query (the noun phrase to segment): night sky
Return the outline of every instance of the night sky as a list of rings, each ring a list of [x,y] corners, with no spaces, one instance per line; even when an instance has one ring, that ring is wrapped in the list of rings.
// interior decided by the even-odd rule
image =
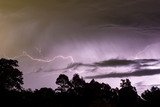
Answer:
[[[121,78],[129,78],[134,86],[136,86],[139,92],[154,85],[159,86],[160,80],[160,41],[160,1],[156,0],[81,0],[8,0],[0,0],[0,57],[11,58],[19,61],[19,68],[24,74],[24,87],[33,89],[42,87],[43,86],[56,88],[55,81],[60,73],[64,73],[71,78],[76,73],[85,78],[86,82],[94,78],[98,81],[108,83],[113,87],[118,86]]]

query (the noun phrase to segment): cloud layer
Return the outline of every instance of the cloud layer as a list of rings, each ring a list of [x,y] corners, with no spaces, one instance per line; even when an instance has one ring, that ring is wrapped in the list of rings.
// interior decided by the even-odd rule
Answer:
[[[134,77],[149,76],[159,74],[160,74],[160,69],[143,69],[141,70],[137,70],[133,72],[121,73],[114,73],[106,74],[91,76],[87,76],[84,78],[89,79],[94,79],[109,78],[119,78],[130,77]]]
[[[146,76],[159,74],[160,72],[160,68],[159,63],[160,65],[160,60],[158,59],[137,59],[133,60],[121,59],[112,59],[108,60],[97,62],[91,64],[75,63],[70,64],[65,68],[61,70],[66,70],[73,71],[78,70],[80,68],[85,67],[84,69],[85,71],[89,71],[88,69],[91,68],[90,71],[90,72],[93,72],[93,70],[95,74],[98,73],[99,70],[97,69],[106,68],[110,68],[108,67],[115,68],[115,67],[120,71],[110,71],[110,72],[106,70],[103,74],[91,76],[87,76],[85,77],[89,79],[94,78],[116,78],[131,77],[129,76],[135,77]],[[121,68],[119,68],[123,66],[126,67],[131,67],[131,70],[133,71],[121,72]]]

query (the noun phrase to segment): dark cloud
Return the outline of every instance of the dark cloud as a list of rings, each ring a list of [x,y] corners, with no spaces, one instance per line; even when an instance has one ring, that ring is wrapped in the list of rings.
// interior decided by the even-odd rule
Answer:
[[[136,62],[143,63],[156,62],[160,60],[156,59],[136,59]]]
[[[142,67],[153,66],[160,63],[158,59],[137,59],[133,60],[121,59],[109,59],[111,60],[106,60],[102,61],[89,64],[81,63],[73,63],[69,64],[66,68],[63,69],[71,69],[75,70],[80,67],[93,67],[93,71],[97,70],[98,67],[115,67],[128,66],[132,65],[136,68],[138,69],[138,68],[140,69]]]
[[[121,59],[110,59],[112,60],[108,60],[94,63],[95,66],[103,67],[107,67],[107,66],[111,67],[114,66],[112,67],[119,66],[126,66],[134,64],[138,63],[137,62],[133,60]]]
[[[136,59],[135,62],[136,60],[136,64],[134,66],[135,69],[142,69],[140,68],[144,67],[154,66],[160,63],[159,59]]]
[[[133,77],[147,76],[153,75],[160,74],[160,69],[141,69],[143,70],[138,70],[133,72],[119,73],[114,73],[99,75],[91,76],[87,76],[84,78],[89,79],[96,78],[94,79],[108,78],[119,78],[128,77],[135,76]]]
[[[35,73],[46,72],[51,72],[58,71],[62,71],[66,69],[47,69],[39,68],[38,71],[37,69]]]
[[[102,76],[111,77],[119,77],[134,76],[138,76],[149,75],[146,73],[150,72],[147,70],[142,70],[140,69],[145,69],[142,67],[147,67],[154,66],[160,63],[158,59],[137,59],[133,60],[121,59],[109,59],[111,60],[106,60],[98,62],[88,64],[82,63],[78,62],[80,63],[74,63],[68,64],[68,66],[64,68],[55,69],[51,68],[52,69],[46,68],[40,68],[34,73],[47,72],[53,72],[57,71],[68,72],[71,70],[72,71],[77,70],[79,68],[84,67],[85,71],[90,72],[96,72],[99,68],[104,67],[119,67],[126,66],[124,67],[132,66],[133,68],[133,70],[138,70],[134,72],[129,73],[131,72],[125,73],[114,73],[103,75],[99,75],[95,78],[104,77]],[[153,72],[154,75],[154,73],[155,73],[157,72]],[[142,74],[145,73],[147,74]],[[148,74],[151,75],[152,73],[150,74]],[[140,74],[139,72],[140,71]]]
[[[70,63],[72,64],[68,64],[68,65],[66,68],[56,69],[51,68],[53,69],[39,68],[36,72],[36,73],[43,72],[48,72],[61,71],[67,72],[69,69],[75,70],[79,68],[80,67],[85,67],[83,66],[88,67],[94,67],[94,65],[87,64],[79,63]]]
[[[93,23],[111,23],[122,25],[132,25],[137,26],[142,25],[140,26],[147,25],[159,25],[160,23],[160,14],[159,16],[160,8],[159,10],[160,1],[156,0],[135,0],[137,1],[129,0],[100,0],[102,1],[96,0],[70,0],[66,1],[62,0],[46,0],[45,2],[42,0],[34,1],[29,0],[25,0],[21,1],[22,0],[16,0],[10,1],[2,0],[0,5],[1,9],[8,11],[16,11],[28,7],[33,8],[42,12],[48,13],[50,15],[54,14],[52,12],[61,13],[62,17],[63,15],[68,17],[72,19],[73,20],[79,20],[84,19],[88,22]]]

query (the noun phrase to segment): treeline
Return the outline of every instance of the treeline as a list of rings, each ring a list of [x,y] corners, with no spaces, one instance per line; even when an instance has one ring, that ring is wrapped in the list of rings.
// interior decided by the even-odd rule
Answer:
[[[120,88],[112,88],[109,84],[101,83],[98,82],[93,79],[89,82],[88,83],[81,77],[77,74],[73,75],[73,77],[70,81],[69,78],[64,74],[60,74],[55,83],[59,86],[54,90],[50,88],[44,88],[33,90],[27,89],[23,89],[22,85],[23,83],[22,72],[17,69],[18,64],[19,63],[15,60],[0,59],[0,106],[4,107],[9,106],[14,106],[21,107],[25,106],[30,107],[36,107],[40,106],[49,107],[147,107],[145,106],[153,107],[159,105],[160,105],[160,89],[157,87],[153,87],[149,90],[145,90],[141,95],[138,95],[135,87],[131,85],[131,83],[128,79],[122,80],[120,84]]]

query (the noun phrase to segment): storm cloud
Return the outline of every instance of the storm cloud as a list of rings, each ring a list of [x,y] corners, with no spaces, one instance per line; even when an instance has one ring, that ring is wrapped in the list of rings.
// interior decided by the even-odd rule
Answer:
[[[109,73],[113,71],[117,73],[122,73],[132,71],[144,69],[149,69],[153,67],[153,69],[159,69],[160,37],[160,7],[159,9],[160,1],[156,0],[84,0],[44,0],[9,0],[11,1],[1,0],[0,7],[0,18],[1,22],[0,27],[0,57],[11,58],[22,55],[24,51],[30,55],[30,58],[25,56],[17,59],[19,62],[20,68],[24,74],[24,87],[39,88],[39,86],[53,83],[52,78],[56,78],[55,72],[60,74],[65,70],[69,77],[74,73],[83,72],[81,76],[89,76],[94,73],[94,75]],[[45,63],[38,60],[32,60],[34,59],[49,60],[58,55],[68,57],[66,56],[71,56],[75,63],[68,59],[59,58],[49,63]],[[48,73],[54,73],[49,77],[41,78]]]
[[[66,68],[63,69],[74,69],[74,70],[79,68],[80,67],[97,67],[95,68],[102,67],[114,67],[129,66],[135,66],[133,67],[141,69],[139,68],[143,67],[152,66],[156,65],[160,63],[160,60],[158,59],[136,59],[132,60],[124,59],[108,59],[110,60],[106,60],[92,63],[88,64],[84,63],[75,63],[77,62],[69,64]]]
[[[84,78],[89,79],[95,79],[110,78],[119,78],[130,77],[134,77],[149,76],[159,74],[160,74],[160,69],[143,69],[145,70],[141,69],[143,70],[138,70],[133,72],[121,73],[114,73],[106,74],[91,76],[87,76]]]

